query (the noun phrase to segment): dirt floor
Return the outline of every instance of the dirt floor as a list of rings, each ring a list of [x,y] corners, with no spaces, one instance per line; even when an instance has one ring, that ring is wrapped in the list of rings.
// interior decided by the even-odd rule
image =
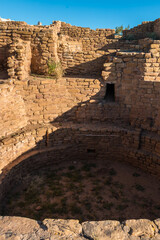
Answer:
[[[108,163],[91,161],[87,164],[86,161],[79,163],[75,161],[66,163],[65,166],[61,164],[48,169],[42,169],[25,177],[22,182],[13,189],[12,190],[7,197],[6,204],[4,210],[4,215],[24,216],[35,219],[42,220],[45,218],[79,219],[80,221],[93,220],[105,220],[110,219],[114,220],[137,219],[141,218],[154,219],[160,217],[160,182],[155,178],[146,174],[140,170],[123,163],[115,162],[106,162]]]

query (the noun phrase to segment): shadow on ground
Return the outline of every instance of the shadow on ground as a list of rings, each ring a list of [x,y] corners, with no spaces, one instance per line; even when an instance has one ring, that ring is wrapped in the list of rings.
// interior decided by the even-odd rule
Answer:
[[[47,218],[78,219],[82,222],[88,220],[120,220],[146,218],[152,220],[159,217],[160,213],[159,195],[160,191],[159,183],[156,178],[149,176],[140,170],[123,163],[117,162],[116,159],[101,161],[96,161],[95,154],[93,149],[88,149],[89,155],[88,159],[83,158],[80,160],[83,154],[76,156],[76,150],[70,159],[68,152],[63,149],[63,154],[66,155],[66,162],[60,161],[61,156],[59,154],[59,161],[39,169],[30,171],[24,170],[28,167],[39,162],[37,157],[45,159],[49,157],[51,162],[54,157],[55,152],[47,156],[46,153],[24,160],[20,165],[15,167],[11,171],[15,178],[11,178],[12,187],[5,198],[2,215],[21,216],[41,220]]]

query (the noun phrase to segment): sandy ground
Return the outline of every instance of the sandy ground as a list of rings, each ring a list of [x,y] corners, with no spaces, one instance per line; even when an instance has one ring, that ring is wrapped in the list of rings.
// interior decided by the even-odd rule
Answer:
[[[85,161],[80,163],[68,161],[65,165],[60,164],[48,169],[42,169],[29,175],[23,179],[23,181],[12,190],[7,197],[3,215],[10,215],[27,217],[40,220],[47,218],[79,219],[80,221],[93,220],[108,220],[106,219],[118,220],[146,218],[151,220],[160,217],[160,182],[154,177],[147,174],[136,168],[130,166],[126,164],[114,161],[105,163],[92,160],[87,163]]]

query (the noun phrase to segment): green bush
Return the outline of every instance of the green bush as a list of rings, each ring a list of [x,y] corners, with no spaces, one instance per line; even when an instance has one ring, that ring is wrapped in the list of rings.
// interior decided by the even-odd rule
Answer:
[[[129,30],[130,28],[129,24],[124,30]]]
[[[115,29],[115,34],[120,35],[122,35],[123,31],[124,30],[129,30],[130,28],[129,24],[125,29],[123,27],[123,25],[119,26],[118,28],[118,25]]]
[[[49,60],[48,61],[48,74],[51,76],[55,77],[57,79],[63,76],[64,74],[64,72],[60,62],[55,62],[55,61],[51,59]]]
[[[118,25],[115,29],[115,34],[120,35],[122,34],[123,29],[123,25],[119,26],[118,28]]]

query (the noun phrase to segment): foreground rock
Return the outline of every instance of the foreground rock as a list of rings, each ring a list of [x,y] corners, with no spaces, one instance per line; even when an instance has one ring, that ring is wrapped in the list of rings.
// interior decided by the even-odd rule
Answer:
[[[121,223],[118,221],[112,221],[108,220],[104,221],[99,221],[85,222],[81,224],[76,220],[46,219],[42,222],[20,217],[0,217],[0,240],[83,240],[87,239],[94,240],[150,240],[148,239],[156,240],[160,240],[160,219],[153,221],[143,219],[137,220],[128,220]]]

